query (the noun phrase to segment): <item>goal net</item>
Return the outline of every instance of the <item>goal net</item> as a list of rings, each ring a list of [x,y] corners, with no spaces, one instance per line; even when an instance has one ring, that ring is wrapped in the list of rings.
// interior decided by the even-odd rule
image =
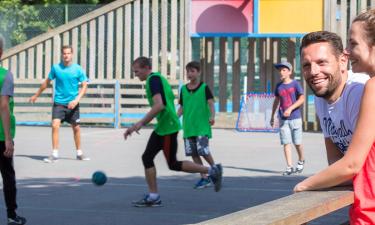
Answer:
[[[274,94],[268,93],[250,93],[243,96],[241,101],[240,108],[236,125],[236,130],[244,132],[279,132],[279,121],[277,115],[277,110],[274,116],[274,124],[272,127],[270,124],[273,102],[275,97]]]

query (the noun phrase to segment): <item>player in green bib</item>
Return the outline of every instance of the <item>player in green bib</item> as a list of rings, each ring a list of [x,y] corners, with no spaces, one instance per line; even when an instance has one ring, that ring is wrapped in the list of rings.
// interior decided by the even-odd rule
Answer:
[[[11,72],[0,66],[0,112],[1,116],[0,125],[0,169],[3,181],[3,190],[8,220],[7,225],[26,224],[26,219],[16,214],[17,205],[16,200],[16,178],[13,164],[14,144],[13,140],[15,136],[15,118],[13,114],[14,101],[13,103],[14,87],[13,76]],[[0,59],[2,55],[4,43],[4,39],[0,35]]]
[[[185,66],[189,83],[183,86],[181,90],[179,102],[180,106],[178,113],[180,117],[183,113],[183,133],[186,156],[192,156],[193,161],[198,164],[203,165],[201,158],[201,156],[205,159],[210,166],[215,166],[215,163],[209,149],[209,140],[212,136],[211,126],[215,123],[215,116],[214,99],[211,91],[207,85],[200,81],[200,63],[198,62],[192,61]],[[207,187],[211,185],[210,179],[208,178],[207,174],[201,173],[201,179],[195,184],[194,188],[199,189]]]
[[[145,175],[148,186],[149,193],[144,196],[141,200],[133,202],[134,206],[139,207],[152,207],[161,206],[161,200],[157,188],[156,169],[154,163],[155,157],[162,149],[168,165],[171,170],[188,172],[193,173],[208,173],[215,186],[215,191],[219,191],[221,187],[222,170],[219,166],[211,167],[206,167],[202,165],[196,164],[190,161],[178,161],[176,156],[177,152],[177,140],[178,132],[181,128],[179,120],[175,109],[174,100],[174,94],[170,85],[164,76],[159,73],[153,73],[150,59],[143,57],[139,57],[133,62],[132,67],[134,74],[142,81],[146,81],[146,93],[149,104],[151,108],[141,120],[129,128],[124,133],[125,140],[134,132],[138,132],[143,126],[149,123],[152,119],[156,118],[156,123],[145,150],[142,156],[143,164],[145,168]]]

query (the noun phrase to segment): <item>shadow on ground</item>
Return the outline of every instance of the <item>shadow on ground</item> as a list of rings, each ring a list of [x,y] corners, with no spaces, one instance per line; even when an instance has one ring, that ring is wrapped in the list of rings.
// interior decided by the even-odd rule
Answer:
[[[164,207],[157,208],[136,208],[131,205],[131,201],[140,199],[147,188],[143,177],[118,178],[110,178],[106,184],[100,187],[93,185],[89,179],[68,178],[54,179],[28,179],[18,180],[18,193],[19,213],[27,217],[30,225],[79,225],[83,224],[96,225],[159,225],[193,224],[270,201],[292,194],[292,187],[305,177],[293,176],[288,177],[278,176],[244,177],[225,177],[222,191],[215,193],[212,188],[200,190],[191,189],[196,179],[195,174],[186,176],[171,176],[159,178],[159,187]],[[335,216],[323,217],[308,224],[338,224],[347,218],[347,208],[335,213]],[[1,221],[5,216],[4,201],[1,196],[0,202],[2,209],[0,213]],[[39,161],[40,156],[36,156]]]

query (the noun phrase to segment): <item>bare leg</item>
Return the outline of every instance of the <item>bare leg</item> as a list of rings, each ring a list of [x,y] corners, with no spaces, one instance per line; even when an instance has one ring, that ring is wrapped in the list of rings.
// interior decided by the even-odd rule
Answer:
[[[284,153],[286,161],[288,167],[291,167],[292,165],[292,161],[291,148],[291,144],[285,144],[284,147]]]
[[[216,165],[215,164],[214,160],[211,154],[210,154],[203,156],[203,157],[210,166]]]
[[[152,168],[145,169],[145,175],[146,181],[148,185],[149,193],[158,193],[157,185],[156,174],[156,168],[154,167],[150,167]]]
[[[195,164],[203,165],[203,163],[200,157],[201,156],[192,156],[192,158]],[[206,179],[207,178],[207,174],[201,173],[201,177]]]
[[[206,167],[202,165],[197,164],[190,161],[182,161],[182,171],[186,172],[195,173],[201,173],[208,174],[208,167]]]
[[[304,159],[303,146],[301,145],[295,145],[297,152],[299,160],[300,161],[304,161]]]
[[[81,148],[80,130],[80,125],[78,124],[72,124],[71,126],[73,130],[75,145],[77,150],[80,150]]]
[[[61,120],[59,119],[56,119],[52,120],[52,146],[53,150],[55,150],[59,149],[59,129],[61,124]]]

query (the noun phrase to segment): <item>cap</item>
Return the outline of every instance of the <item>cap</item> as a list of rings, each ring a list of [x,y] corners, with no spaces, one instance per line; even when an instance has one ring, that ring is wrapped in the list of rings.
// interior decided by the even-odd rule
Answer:
[[[278,69],[282,68],[283,67],[288,68],[291,72],[292,70],[292,66],[289,62],[285,61],[283,62],[281,62],[277,64],[274,64],[275,68]]]

